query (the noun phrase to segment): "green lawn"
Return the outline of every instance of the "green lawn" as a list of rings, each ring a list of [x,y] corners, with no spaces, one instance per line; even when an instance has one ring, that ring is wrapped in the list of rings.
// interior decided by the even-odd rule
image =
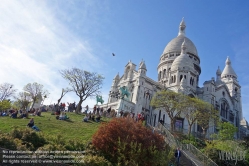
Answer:
[[[14,127],[14,126],[18,126],[20,128],[26,128],[26,126],[31,118],[33,117],[34,119],[35,124],[41,131],[43,133],[46,135],[56,135],[60,134],[61,135],[66,139],[78,139],[84,141],[89,141],[94,133],[96,132],[100,123],[95,122],[91,121],[87,123],[86,122],[82,122],[84,115],[80,114],[71,113],[67,113],[70,119],[69,121],[59,120],[55,119],[55,115],[51,115],[51,113],[49,112],[42,112],[42,116],[41,117],[37,116],[31,116],[30,115],[28,119],[13,119],[9,117],[0,117],[0,131],[6,133],[6,132],[10,132]],[[101,118],[101,122],[105,122],[109,121],[109,118]]]

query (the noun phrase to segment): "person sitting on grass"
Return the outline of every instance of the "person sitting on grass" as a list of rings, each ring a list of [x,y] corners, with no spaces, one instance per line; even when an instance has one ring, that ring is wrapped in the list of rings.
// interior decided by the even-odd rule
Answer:
[[[93,114],[91,117],[92,121],[95,121],[95,116]]]
[[[22,111],[22,115],[21,113],[20,118],[27,118],[27,114],[26,111]]]
[[[99,115],[97,115],[96,120],[96,122],[100,122],[101,116]]]
[[[69,119],[69,118],[65,112],[64,119],[65,120]]]
[[[2,116],[8,116],[8,113],[5,111],[3,111],[2,114]]]
[[[83,119],[84,122],[88,122],[88,116],[86,114],[85,117]]]
[[[41,116],[41,109],[39,109],[38,111],[37,109],[37,114],[35,115],[40,116]]]
[[[26,125],[29,127],[35,130],[36,131],[40,131],[40,129],[36,126],[35,126],[34,122],[34,118],[31,118],[28,124]]]
[[[34,125],[34,118],[31,118],[28,124],[27,125],[27,126],[32,128]]]
[[[15,111],[11,114],[11,118],[17,118],[17,116],[18,112],[16,111]]]
[[[65,116],[64,117],[64,112],[61,112],[60,117],[59,115],[59,120],[64,120]]]

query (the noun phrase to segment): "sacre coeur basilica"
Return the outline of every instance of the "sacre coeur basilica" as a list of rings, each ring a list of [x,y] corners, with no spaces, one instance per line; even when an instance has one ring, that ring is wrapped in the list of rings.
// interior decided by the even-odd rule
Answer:
[[[201,73],[200,58],[197,49],[192,41],[185,35],[186,25],[183,19],[180,23],[178,35],[167,44],[161,56],[160,57],[158,67],[157,65],[158,80],[153,80],[146,75],[147,70],[145,61],[142,60],[139,65],[138,69],[136,69],[136,64],[129,61],[125,67],[122,75],[117,74],[113,80],[107,104],[103,104],[102,107],[110,107],[120,112],[121,110],[137,114],[143,112],[143,111],[148,113],[147,123],[155,127],[161,119],[166,124],[170,124],[170,119],[167,114],[163,109],[160,110],[154,109],[150,106],[150,102],[154,94],[159,91],[166,88],[173,91],[187,95],[192,97],[196,97],[212,104],[219,111],[220,119],[225,122],[230,122],[240,129],[239,130],[235,137],[240,137],[243,135],[248,134],[248,123],[243,117],[242,110],[241,87],[239,83],[237,75],[232,66],[232,63],[228,56],[224,61],[225,63],[223,71],[218,66],[215,79],[214,77],[204,82],[202,87],[199,87],[199,77]],[[125,86],[130,94],[128,98],[124,99],[117,98],[114,94],[118,92],[120,88]],[[188,124],[186,119],[180,117],[176,119],[175,127],[184,129],[188,129]],[[207,131],[207,133],[211,134],[215,132],[215,126],[210,125]],[[202,129],[196,124],[192,127],[192,131],[201,132]]]

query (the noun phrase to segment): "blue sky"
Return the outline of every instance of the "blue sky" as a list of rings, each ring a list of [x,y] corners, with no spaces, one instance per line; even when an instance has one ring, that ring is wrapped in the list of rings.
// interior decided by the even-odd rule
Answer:
[[[199,86],[202,86],[203,82],[214,77],[218,66],[223,70],[225,65],[226,56],[229,56],[242,88],[243,115],[249,120],[249,94],[249,77],[247,73],[249,69],[248,63],[249,59],[249,1],[244,0],[238,1],[200,1],[194,0],[190,1],[170,0],[146,1],[138,0],[134,1],[128,0],[124,1],[118,0],[60,1],[1,1],[0,12],[0,58],[0,71],[1,83],[6,82],[13,83],[20,92],[24,85],[30,82],[37,82],[43,84],[45,89],[50,91],[50,97],[44,101],[46,105],[58,100],[61,88],[66,87],[67,83],[60,75],[58,71],[67,68],[76,67],[102,74],[105,78],[102,90],[103,96],[106,102],[113,77],[118,73],[123,74],[125,66],[129,60],[138,65],[143,58],[147,67],[147,75],[157,81],[157,66],[161,55],[165,47],[170,40],[177,36],[180,21],[184,16],[187,27],[186,34],[195,44],[201,61],[202,72],[200,77]],[[78,100],[74,93],[68,93],[63,101],[73,102]],[[83,106],[87,104],[91,106],[95,103],[95,99],[84,102]],[[113,51],[117,56],[112,56]]]

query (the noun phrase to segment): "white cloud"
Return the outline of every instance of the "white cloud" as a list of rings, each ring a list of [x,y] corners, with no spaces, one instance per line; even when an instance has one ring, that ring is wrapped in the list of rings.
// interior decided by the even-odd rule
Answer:
[[[93,67],[93,65],[99,61],[97,57],[92,52],[91,44],[85,39],[79,37],[70,30],[70,26],[62,23],[56,16],[56,14],[48,5],[45,1],[2,1],[0,7],[0,58],[0,78],[2,78],[1,83],[6,82],[14,84],[17,89],[22,90],[23,86],[28,83],[37,82],[44,85],[44,89],[47,89],[50,93],[50,98],[45,101],[45,104],[50,104],[51,100],[54,102],[58,99],[62,88],[67,86],[67,82],[63,80],[59,73],[59,70],[76,66],[87,70]],[[72,93],[65,97],[64,101],[72,102],[78,98]]]

